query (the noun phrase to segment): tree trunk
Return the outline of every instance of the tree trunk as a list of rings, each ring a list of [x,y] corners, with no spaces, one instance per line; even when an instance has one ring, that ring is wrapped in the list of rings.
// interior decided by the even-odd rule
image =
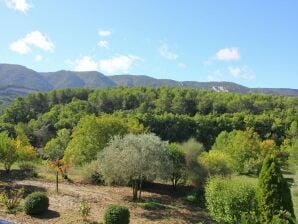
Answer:
[[[139,181],[139,199],[138,197],[139,201],[141,199],[142,189],[142,177]]]
[[[138,184],[136,180],[133,180],[132,184],[133,190],[133,199],[134,201],[138,199]]]
[[[58,193],[58,181],[59,173],[60,172],[56,171],[56,193]]]

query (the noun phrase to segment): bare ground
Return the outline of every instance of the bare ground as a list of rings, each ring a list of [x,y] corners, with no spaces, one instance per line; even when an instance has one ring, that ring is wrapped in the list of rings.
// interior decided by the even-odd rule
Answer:
[[[182,198],[170,196],[169,192],[143,192],[143,198],[145,199],[158,201],[169,206],[169,208],[162,210],[156,210],[150,211],[142,209],[130,200],[132,192],[130,188],[126,187],[97,186],[74,183],[59,183],[59,194],[55,194],[55,183],[43,180],[16,180],[14,183],[32,191],[46,191],[50,200],[49,212],[40,217],[33,218],[24,214],[23,212],[20,212],[15,215],[11,214],[7,214],[1,210],[0,213],[0,218],[12,221],[22,224],[37,224],[41,223],[56,224],[72,224],[83,223],[78,211],[79,202],[83,199],[88,200],[91,204],[91,213],[89,220],[95,223],[101,223],[105,208],[111,204],[120,204],[129,207],[131,214],[131,224],[153,224],[157,223],[164,224],[195,224],[200,222],[205,223],[213,223],[206,212],[199,208],[186,204]]]

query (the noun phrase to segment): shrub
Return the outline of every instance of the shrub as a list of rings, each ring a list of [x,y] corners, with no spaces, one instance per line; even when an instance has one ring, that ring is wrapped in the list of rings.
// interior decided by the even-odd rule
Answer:
[[[249,182],[244,179],[228,179],[217,177],[212,177],[207,183],[205,191],[206,203],[211,216],[217,221],[221,223],[240,223],[242,214],[256,211],[255,186]]]
[[[105,181],[103,181],[103,176],[102,176],[99,164],[99,162],[95,160],[90,163],[86,164],[82,167],[81,173],[83,178],[83,182],[85,183],[94,184],[101,184]]]
[[[20,202],[22,199],[24,192],[24,188],[19,188],[21,189],[11,189],[7,191],[1,193],[0,196],[0,202],[6,207],[7,211],[8,212],[10,213],[19,206]]]
[[[40,192],[34,192],[26,197],[25,199],[24,208],[25,213],[29,215],[37,215],[47,211],[47,210],[49,206],[49,199],[44,193]]]
[[[264,223],[272,223],[273,217],[279,215],[280,211],[284,211],[289,213],[294,218],[295,218],[292,201],[291,194],[289,186],[287,182],[283,177],[279,164],[276,158],[268,155],[264,161],[261,172],[260,173],[258,182],[257,195],[258,204],[260,212],[261,220]],[[288,223],[293,223],[290,219]]]
[[[79,210],[81,217],[82,215],[83,220],[86,220],[90,213],[91,207],[91,205],[86,201],[84,200],[80,202]]]
[[[203,208],[205,205],[205,201],[204,194],[203,190],[199,189],[197,190],[192,192],[186,195],[185,200],[189,203],[195,205],[196,205]]]
[[[104,224],[129,224],[130,214],[129,210],[126,207],[118,205],[110,205],[106,210],[104,216]]]

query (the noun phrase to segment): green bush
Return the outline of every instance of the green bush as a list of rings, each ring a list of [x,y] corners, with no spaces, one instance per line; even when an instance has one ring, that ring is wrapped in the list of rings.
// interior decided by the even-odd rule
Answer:
[[[99,162],[95,160],[90,163],[86,164],[82,167],[81,173],[83,178],[83,182],[85,183],[94,184],[101,184],[105,181],[103,181],[103,176],[102,176],[99,164]]]
[[[129,209],[123,206],[117,205],[110,205],[106,210],[104,216],[104,224],[129,224],[130,214]]]
[[[24,206],[24,210],[26,214],[31,215],[37,215],[47,211],[47,210],[49,206],[49,199],[44,193],[40,192],[34,192],[26,197],[25,199]]]
[[[217,221],[221,223],[240,223],[243,213],[253,212],[257,210],[256,209],[255,186],[251,183],[243,179],[227,179],[219,177],[215,177],[208,180],[206,187],[205,192],[207,207],[211,216]]]

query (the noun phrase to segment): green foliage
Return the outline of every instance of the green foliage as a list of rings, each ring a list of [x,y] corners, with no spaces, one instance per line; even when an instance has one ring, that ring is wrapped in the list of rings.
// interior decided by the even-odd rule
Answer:
[[[171,180],[174,190],[176,189],[177,185],[184,182],[186,177],[186,168],[185,153],[182,149],[182,147],[177,144],[173,143],[171,145],[170,143],[168,147],[169,153],[169,157],[170,161],[172,164],[173,171],[171,175]]]
[[[207,172],[205,168],[200,164],[197,161],[198,156],[202,153],[204,152],[204,148],[202,144],[198,142],[194,139],[189,139],[189,140],[181,145],[182,148],[185,154],[186,168],[186,173],[189,181],[193,184],[198,187],[202,187],[204,185],[206,177],[207,177]]]
[[[241,131],[236,131],[236,130],[229,133],[225,132],[220,133],[216,140],[215,144],[213,145],[212,150],[215,150],[223,152],[231,158],[231,167],[234,172],[241,173],[258,173],[261,162],[263,158],[262,155],[260,145],[260,140],[258,134],[251,130]]]
[[[79,212],[83,219],[84,220],[86,220],[90,214],[91,208],[90,202],[89,204],[88,201],[84,200],[80,202],[79,208]]]
[[[41,214],[48,210],[49,204],[49,199],[46,195],[45,193],[39,192],[35,192],[33,193],[32,193],[25,198],[24,206],[24,210],[26,214],[31,215],[36,215]]]
[[[83,117],[75,128],[70,141],[66,150],[64,159],[68,162],[73,164],[80,165],[87,163],[95,159],[98,152],[100,152],[107,144],[114,135],[120,135],[122,136],[127,133],[132,132],[137,133],[143,131],[143,126],[139,124],[136,120],[130,119],[126,119],[119,117],[109,115],[105,115],[98,117],[96,117],[93,115]]]
[[[152,201],[140,201],[142,202],[137,202],[137,205],[146,210],[163,210],[167,208],[167,206],[158,202]]]
[[[21,201],[24,194],[24,188],[19,188],[21,189],[9,189],[5,191],[0,194],[0,203],[1,203],[6,207],[7,211],[11,211],[15,209],[19,206]]]
[[[84,164],[80,170],[81,170],[81,174],[83,178],[83,182],[85,183],[94,184],[101,184],[104,182],[100,166],[100,163],[96,160],[94,161],[89,162],[91,163]]]
[[[122,138],[119,136],[114,137],[109,144],[99,155],[100,164],[105,182],[110,183],[122,183],[131,184],[133,189],[133,199],[141,198],[141,193],[143,180],[153,180],[157,177],[164,178],[164,179],[168,178],[171,173],[171,165],[169,161],[169,157],[166,143],[161,141],[160,138],[152,134],[141,134],[137,135],[129,134]]]
[[[117,205],[110,205],[106,210],[104,216],[104,224],[129,224],[130,220],[130,214],[129,209],[123,206]]]
[[[208,152],[203,152],[198,158],[198,163],[202,164],[205,168],[210,176],[219,175],[226,176],[231,174],[232,172],[232,161],[229,155],[221,151],[215,150],[211,150]]]
[[[23,170],[27,178],[28,177],[37,177],[38,175],[35,164],[32,162],[27,161],[23,161],[18,164],[20,170]]]
[[[207,207],[212,218],[221,223],[240,223],[243,213],[256,212],[255,187],[253,184],[243,179],[227,179],[219,177],[213,177],[207,182],[205,195],[206,199]]]
[[[5,131],[0,133],[0,162],[4,164],[4,169],[5,167],[6,172],[9,172],[11,168],[12,165],[17,161],[18,157],[15,143],[13,139],[9,137],[8,133]]]
[[[293,205],[289,186],[287,182],[283,177],[280,167],[279,163],[277,161],[276,157],[272,156],[267,156],[263,163],[262,169],[259,176],[257,192],[257,197],[260,214],[261,220],[264,223],[271,223],[274,216],[279,214],[280,211],[286,211],[290,213],[293,218],[295,217],[293,209]]]

